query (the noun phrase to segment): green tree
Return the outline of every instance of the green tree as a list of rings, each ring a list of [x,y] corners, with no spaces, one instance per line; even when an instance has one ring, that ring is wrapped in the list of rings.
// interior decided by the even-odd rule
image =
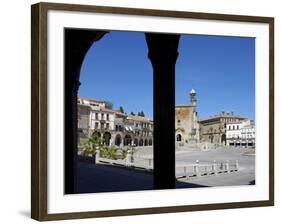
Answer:
[[[135,116],[135,113],[133,112],[129,113],[133,116]]]
[[[110,146],[112,147],[107,148],[107,158],[112,159],[116,159],[116,154],[117,150],[114,146]]]
[[[126,149],[127,148],[123,148],[122,151],[122,159],[125,159],[128,153],[128,148]]]
[[[110,109],[112,110],[113,108],[113,103],[110,101],[105,101],[105,108]]]
[[[119,111],[122,113],[124,113],[124,110],[122,106],[120,106]]]
[[[139,112],[138,111],[138,116],[146,117],[145,116],[145,115],[143,111]]]
[[[87,156],[93,156],[96,152],[96,150],[101,148],[102,146],[102,141],[100,137],[96,135],[94,135],[92,136],[85,141],[82,145],[82,155]]]

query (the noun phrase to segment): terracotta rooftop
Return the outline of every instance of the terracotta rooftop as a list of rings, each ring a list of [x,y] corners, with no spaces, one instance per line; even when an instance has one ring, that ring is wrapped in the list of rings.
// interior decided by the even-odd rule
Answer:
[[[222,112],[222,113],[207,117],[208,118],[200,119],[200,123],[202,121],[213,120],[211,119],[222,118],[233,118],[246,119],[244,118],[239,115],[237,115],[233,113]]]
[[[112,113],[114,113],[121,116],[127,116],[127,118],[133,120],[138,121],[149,122],[153,122],[152,119],[148,119],[150,118],[134,115],[129,115],[125,113],[123,113],[119,111],[106,108],[102,107],[98,107],[100,108],[97,110]],[[92,98],[80,97],[78,95],[78,99],[80,99],[95,102],[100,103],[104,103],[105,101]],[[80,104],[80,103],[77,105],[82,106],[89,107],[94,110],[96,110],[98,109],[94,106],[89,105],[85,104]]]
[[[135,115],[136,116],[130,115],[128,115],[128,119],[129,119],[142,122],[154,122],[152,120],[146,117],[139,116]]]
[[[79,96],[76,98],[80,99],[90,101],[101,103],[102,103],[106,102],[103,100],[99,100],[94,98],[80,97]]]

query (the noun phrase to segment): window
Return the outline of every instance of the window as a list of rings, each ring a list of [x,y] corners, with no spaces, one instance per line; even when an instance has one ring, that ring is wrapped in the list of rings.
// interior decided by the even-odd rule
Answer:
[[[177,120],[177,121],[179,125],[181,121],[179,120]]]
[[[106,114],[106,119],[109,120],[109,114]]]
[[[98,113],[95,113],[95,119],[98,120]]]
[[[95,129],[98,129],[99,123],[97,122],[95,122]]]
[[[101,116],[101,120],[104,120],[104,114],[102,112]]]
[[[106,124],[106,129],[109,129],[109,123]]]

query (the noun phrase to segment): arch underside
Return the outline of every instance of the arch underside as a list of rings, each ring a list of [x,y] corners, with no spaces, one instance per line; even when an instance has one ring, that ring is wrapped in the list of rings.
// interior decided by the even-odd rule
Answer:
[[[154,80],[153,86],[154,96],[154,123],[157,124],[154,130],[154,189],[167,189],[175,187],[175,164],[174,127],[175,122],[174,117],[168,115],[174,113],[175,104],[174,101],[174,95],[175,89],[174,85],[169,84],[174,83],[175,75],[175,65],[178,54],[177,49],[180,35],[148,33],[145,33],[145,36],[148,48],[148,56],[152,64]],[[64,56],[65,86],[64,91],[65,99],[64,103],[65,113],[65,141],[65,177],[65,194],[76,193],[76,181],[77,142],[78,135],[77,132],[77,95],[80,83],[80,69],[85,56],[88,50],[94,43],[102,38],[108,31],[104,31],[73,29],[65,28],[64,33],[64,50],[65,48]],[[148,139],[139,139],[138,144],[148,145],[153,142]],[[134,140],[132,136],[123,138],[124,144],[131,144]],[[162,153],[162,148],[166,148],[166,153]],[[108,135],[106,142],[110,140]],[[161,107],[164,106],[165,110]]]

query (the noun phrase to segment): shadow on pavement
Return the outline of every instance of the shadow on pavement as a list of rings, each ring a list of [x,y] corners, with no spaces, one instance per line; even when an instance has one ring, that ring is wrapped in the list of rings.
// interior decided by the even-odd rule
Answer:
[[[129,191],[148,190],[153,190],[153,173],[143,170],[135,170],[128,168],[109,165],[97,165],[85,162],[78,162],[77,167],[77,193],[90,193],[113,192]],[[189,188],[206,187],[206,186],[178,181],[176,181],[176,188]]]

